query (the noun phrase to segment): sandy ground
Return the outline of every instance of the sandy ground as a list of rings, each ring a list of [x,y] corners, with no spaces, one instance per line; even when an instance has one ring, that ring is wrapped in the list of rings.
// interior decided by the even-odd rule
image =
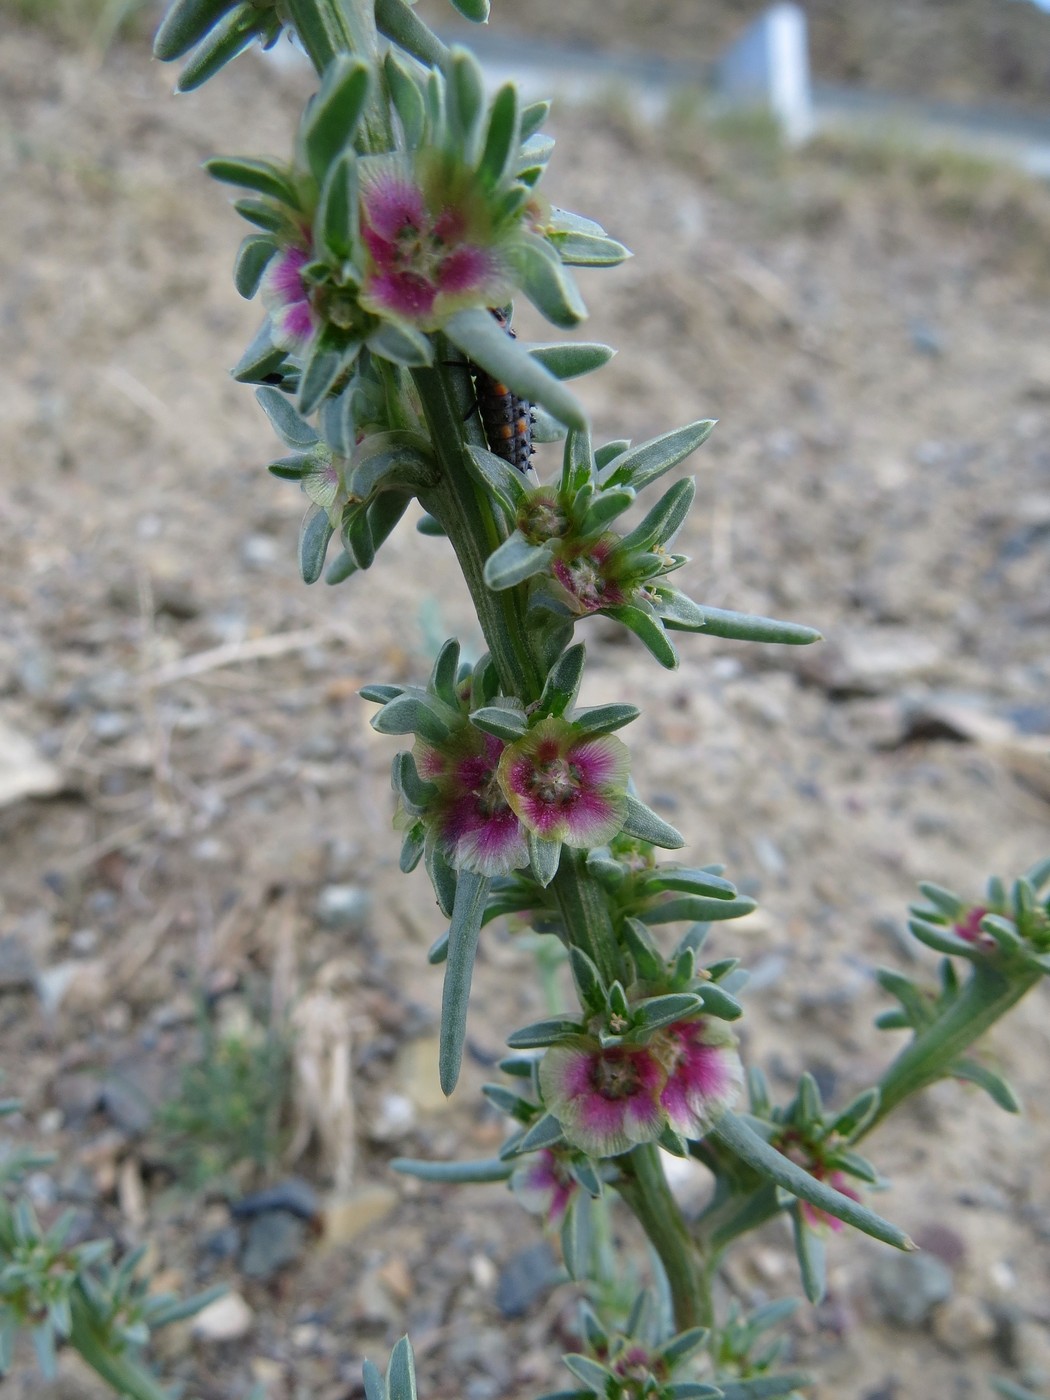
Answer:
[[[272,445],[262,414],[226,374],[257,322],[227,281],[240,229],[198,163],[214,151],[282,154],[303,92],[250,57],[195,98],[170,99],[171,73],[124,49],[99,67],[9,26],[0,33],[4,390],[0,400],[0,735],[12,754],[20,736],[53,768],[54,794],[2,807],[0,1064],[26,1106],[14,1133],[60,1154],[32,1183],[44,1215],[73,1199],[85,1230],[110,1232],[122,1247],[145,1239],[163,1281],[184,1290],[221,1278],[244,1296],[255,1320],[236,1344],[168,1339],[162,1361],[201,1400],[235,1400],[257,1379],[271,1400],[336,1400],[356,1394],[362,1355],[379,1356],[407,1326],[418,1346],[423,1396],[526,1397],[567,1384],[555,1356],[571,1344],[572,1288],[555,1287],[509,1323],[496,1302],[508,1265],[540,1237],[499,1187],[452,1192],[393,1179],[390,1155],[491,1155],[502,1130],[477,1093],[507,1029],[543,1013],[528,947],[497,929],[483,946],[465,1080],[447,1107],[436,1093],[432,1050],[441,977],[423,959],[440,926],[423,878],[398,876],[387,775],[393,745],[372,733],[356,689],[367,680],[420,678],[444,635],[478,638],[445,546],[402,527],[369,574],[334,592],[298,581],[293,554],[302,498],[261,470]],[[694,125],[668,138],[617,116],[562,111],[548,193],[605,223],[637,256],[618,272],[582,277],[592,336],[620,346],[618,359],[583,389],[599,438],[649,436],[694,417],[719,416],[718,432],[693,462],[700,500],[683,540],[694,597],[813,623],[829,640],[807,654],[683,638],[681,671],[661,673],[634,642],[596,625],[589,699],[629,699],[647,710],[629,735],[642,794],[686,832],[697,860],[718,861],[761,903],[755,917],[716,929],[715,955],[738,954],[755,974],[743,1044],[782,1096],[807,1067],[839,1103],[875,1075],[897,1042],[871,1025],[885,1001],[870,973],[877,963],[930,973],[934,961],[905,946],[903,909],[924,876],[977,896],[986,873],[1015,874],[1050,848],[1049,377],[1044,193],[962,163],[827,150],[792,159]],[[1036,993],[994,1037],[987,1053],[1023,1096],[1025,1116],[1009,1119],[970,1089],[945,1084],[900,1115],[870,1146],[893,1186],[877,1205],[951,1265],[954,1293],[935,1326],[904,1330],[885,1321],[871,1287],[883,1250],[855,1237],[832,1243],[829,1304],[799,1314],[794,1356],[820,1373],[820,1400],[989,1395],[989,1375],[1050,1374],[1045,995]],[[141,1101],[168,1092],[194,1042],[194,999],[203,989],[233,1025],[261,1001],[314,1008],[321,1060],[351,1028],[356,1160],[311,1149],[298,1166],[320,1189],[372,1200],[382,1222],[304,1242],[298,1262],[260,1283],[209,1242],[230,1225],[224,1203],[176,1193],[144,1123],[98,1098],[98,1085],[132,1080]],[[789,1238],[777,1225],[735,1258],[729,1283],[747,1305],[794,1289]],[[4,1395],[92,1395],[79,1370],[52,1391],[34,1378],[26,1353]],[[319,918],[328,886],[354,886],[369,902],[339,929]]]

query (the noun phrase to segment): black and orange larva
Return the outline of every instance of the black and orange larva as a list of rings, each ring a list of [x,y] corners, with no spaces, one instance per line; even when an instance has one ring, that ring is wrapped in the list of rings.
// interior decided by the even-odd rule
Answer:
[[[533,450],[532,435],[533,413],[531,404],[478,366],[470,362],[479,413],[491,451],[524,473],[530,469]],[[513,337],[514,333],[504,312],[499,309],[491,309],[499,324]]]

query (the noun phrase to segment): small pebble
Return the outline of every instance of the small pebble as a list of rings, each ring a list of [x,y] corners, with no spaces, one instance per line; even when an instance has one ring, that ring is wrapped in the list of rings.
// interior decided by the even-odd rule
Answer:
[[[323,887],[318,894],[316,909],[318,920],[327,927],[338,929],[361,929],[371,904],[370,896],[363,890],[353,885],[331,884]]]
[[[193,1319],[191,1329],[193,1336],[203,1341],[220,1343],[239,1340],[248,1335],[254,1325],[254,1315],[249,1305],[239,1293],[232,1292],[222,1296],[202,1309]]]

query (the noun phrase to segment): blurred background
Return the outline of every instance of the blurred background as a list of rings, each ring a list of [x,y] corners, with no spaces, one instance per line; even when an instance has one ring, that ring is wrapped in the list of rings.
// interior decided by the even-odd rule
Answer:
[[[393,746],[369,729],[362,683],[420,679],[445,636],[481,643],[444,544],[401,526],[370,572],[335,590],[301,585],[294,560],[302,497],[264,472],[273,442],[250,394],[227,376],[260,319],[228,280],[240,224],[199,164],[213,153],[285,156],[311,79],[302,63],[247,54],[198,94],[173,99],[174,72],[149,58],[153,7],[66,0],[5,0],[0,7],[0,283],[5,365],[0,407],[0,1067],[25,1106],[4,1135],[58,1154],[29,1184],[43,1219],[72,1204],[80,1235],[143,1245],[162,1286],[184,1291],[224,1280],[234,1302],[161,1335],[158,1365],[202,1399],[345,1400],[360,1395],[360,1362],[411,1330],[425,1398],[524,1399],[568,1383],[555,1358],[573,1345],[574,1289],[560,1283],[556,1252],[499,1186],[454,1191],[393,1178],[390,1156],[491,1156],[503,1125],[478,1094],[511,1027],[546,1013],[530,936],[493,927],[482,948],[464,1081],[448,1104],[436,1088],[438,973],[424,958],[441,925],[423,876],[399,875],[388,775]],[[1050,343],[1050,159],[1050,17],[1025,0],[807,4],[814,121],[809,139],[787,142],[769,109],[726,101],[718,66],[764,7],[718,0],[495,3],[489,32],[474,35],[495,73],[514,65],[556,100],[548,197],[599,220],[636,254],[623,268],[581,277],[592,337],[620,347],[610,368],[580,386],[600,440],[647,437],[707,415],[721,424],[693,462],[699,502],[679,546],[693,558],[682,584],[699,600],[817,625],[828,640],[802,652],[683,637],[681,670],[662,673],[633,640],[596,619],[579,630],[594,656],[587,701],[630,700],[646,710],[630,737],[641,795],[688,834],[690,859],[723,862],[760,911],[714,931],[713,956],[740,956],[753,974],[742,1043],[783,1099],[807,1068],[834,1105],[871,1080],[897,1047],[871,1020],[885,1004],[870,968],[936,969],[905,937],[905,906],[924,877],[976,898],[988,873],[1016,874],[1050,846]],[[793,1358],[818,1373],[820,1400],[984,1397],[998,1375],[1050,1392],[1050,1228],[1046,1002],[1036,993],[995,1036],[988,1054],[1025,1100],[1025,1116],[1011,1119],[967,1086],[942,1084],[874,1138],[871,1152],[894,1186],[874,1203],[925,1246],[905,1267],[867,1239],[831,1243],[829,1300],[792,1320]],[[734,1256],[723,1287],[743,1308],[798,1291],[789,1234],[778,1221]],[[45,1385],[24,1353],[2,1393],[41,1400],[104,1394],[73,1358]],[[432,0],[419,9],[449,37],[465,32]],[[518,332],[550,338],[524,306]],[[613,1216],[614,1237],[638,1245],[627,1220]],[[694,1209],[704,1182],[676,1183]]]

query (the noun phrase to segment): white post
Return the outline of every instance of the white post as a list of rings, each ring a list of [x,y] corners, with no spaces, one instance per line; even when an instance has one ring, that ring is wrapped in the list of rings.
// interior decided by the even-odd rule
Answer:
[[[798,4],[785,2],[773,5],[749,27],[720,60],[717,69],[717,83],[720,96],[732,105],[765,108],[780,122],[786,141],[798,145],[813,133],[814,122],[809,70],[807,24],[805,13]]]

